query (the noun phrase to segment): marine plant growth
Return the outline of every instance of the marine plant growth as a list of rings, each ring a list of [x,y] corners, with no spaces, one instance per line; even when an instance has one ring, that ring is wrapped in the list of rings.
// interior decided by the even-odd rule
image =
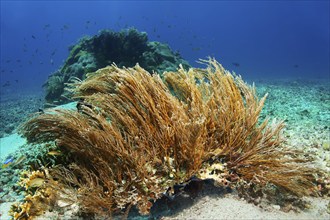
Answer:
[[[73,193],[82,212],[108,216],[136,204],[141,214],[148,214],[153,203],[176,184],[187,182],[193,176],[203,179],[214,178],[217,185],[254,184],[262,187],[272,184],[281,191],[300,196],[311,194],[315,189],[313,184],[314,174],[318,173],[301,154],[285,145],[281,133],[284,123],[266,120],[260,122],[259,117],[267,95],[260,99],[256,95],[255,87],[247,84],[239,77],[227,71],[214,59],[206,60],[207,67],[203,69],[192,68],[187,71],[182,67],[176,72],[164,72],[164,82],[157,74],[153,75],[137,65],[131,68],[122,68],[112,65],[89,74],[84,81],[76,81],[71,87],[74,97],[79,100],[76,110],[51,109],[28,120],[21,128],[21,132],[31,143],[55,142],[61,151],[70,152],[72,156],[70,165],[61,165],[47,169],[48,177],[53,181],[46,181],[38,187],[61,190],[53,190],[54,194],[63,192],[63,188]]]

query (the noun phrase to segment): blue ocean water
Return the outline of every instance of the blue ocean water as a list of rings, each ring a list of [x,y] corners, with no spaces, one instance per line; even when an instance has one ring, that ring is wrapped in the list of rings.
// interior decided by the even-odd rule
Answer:
[[[196,60],[210,56],[214,57],[228,69],[234,71],[247,79],[286,78],[323,78],[329,81],[329,1],[11,1],[1,0],[1,90],[17,88],[34,88],[41,89],[41,85],[46,81],[47,77],[61,66],[68,55],[68,47],[76,43],[78,39],[86,35],[92,36],[97,34],[101,29],[110,29],[118,31],[124,28],[134,27],[141,31],[147,31],[150,41],[158,41],[168,43],[173,50],[179,51],[183,58],[189,61],[192,66],[198,66]]]
[[[17,134],[15,129],[33,112],[43,113],[44,102],[42,86],[50,75],[61,67],[69,54],[69,47],[75,44],[82,36],[94,36],[104,29],[118,31],[131,27],[147,32],[150,41],[158,41],[169,44],[173,51],[177,51],[194,67],[201,66],[196,61],[201,58],[214,57],[227,69],[241,75],[246,80],[258,81],[261,95],[270,92],[262,119],[267,115],[285,120],[288,125],[287,131],[291,134],[290,141],[314,150],[306,152],[318,155],[326,165],[328,156],[324,156],[329,151],[330,87],[330,32],[330,4],[329,0],[323,1],[204,1],[66,1],[32,1],[0,0],[1,35],[0,48],[1,67],[0,82],[0,158],[2,173],[0,192],[1,200],[7,203],[16,200],[16,195],[9,195],[19,178],[17,174],[20,168],[13,164],[30,158],[17,156],[17,152],[28,152],[26,141]],[[7,214],[0,207],[0,218]],[[77,106],[71,103],[74,109]]]

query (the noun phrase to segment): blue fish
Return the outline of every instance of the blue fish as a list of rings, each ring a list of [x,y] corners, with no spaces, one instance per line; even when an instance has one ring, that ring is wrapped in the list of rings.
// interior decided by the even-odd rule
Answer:
[[[3,163],[6,164],[7,164],[14,161],[14,158],[12,157],[10,158],[9,158]]]
[[[9,165],[13,163],[14,159],[12,156],[11,158],[9,158],[6,160],[5,161],[2,166],[1,168],[3,169],[8,167]]]

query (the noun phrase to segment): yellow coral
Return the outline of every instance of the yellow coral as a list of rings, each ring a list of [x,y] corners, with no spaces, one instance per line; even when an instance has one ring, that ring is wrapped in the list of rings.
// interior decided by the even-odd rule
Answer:
[[[74,195],[66,189],[64,189],[59,185],[57,181],[53,180],[47,168],[42,170],[32,171],[23,171],[21,179],[19,184],[26,189],[26,195],[23,202],[14,204],[11,208],[10,214],[12,215],[14,219],[31,219],[42,214],[46,211],[54,207],[56,204],[66,202],[74,200]],[[70,194],[70,196],[67,195]]]
[[[39,187],[43,185],[45,183],[46,179],[44,172],[37,170],[38,171],[34,171],[30,172],[26,171],[21,174],[22,175],[21,179],[22,180],[18,183],[27,190],[31,188]]]

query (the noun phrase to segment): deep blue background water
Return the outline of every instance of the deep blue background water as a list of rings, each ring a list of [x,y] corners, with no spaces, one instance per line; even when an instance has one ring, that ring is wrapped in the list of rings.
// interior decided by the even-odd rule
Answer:
[[[1,1],[1,90],[10,91],[19,87],[40,89],[42,85],[50,74],[61,66],[68,55],[68,46],[74,44],[84,35],[96,35],[99,30],[107,28],[118,31],[123,28],[134,27],[141,31],[147,31],[150,41],[155,40],[168,43],[173,50],[178,50],[193,66],[197,66],[196,60],[210,56],[214,57],[228,69],[234,71],[247,79],[286,78],[322,78],[329,81],[329,1],[197,1],[87,1]],[[8,80],[10,86],[2,87]],[[238,68],[231,63],[240,63]]]

